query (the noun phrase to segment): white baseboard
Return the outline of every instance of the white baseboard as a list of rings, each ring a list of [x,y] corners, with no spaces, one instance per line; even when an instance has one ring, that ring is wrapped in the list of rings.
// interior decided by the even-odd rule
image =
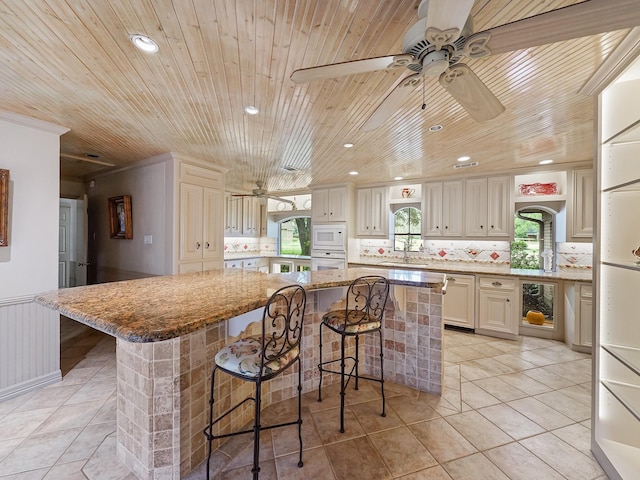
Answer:
[[[57,370],[47,374],[18,384],[12,385],[4,389],[0,390],[0,402],[16,397],[28,392],[39,389],[45,386],[61,381],[62,377],[61,370]]]

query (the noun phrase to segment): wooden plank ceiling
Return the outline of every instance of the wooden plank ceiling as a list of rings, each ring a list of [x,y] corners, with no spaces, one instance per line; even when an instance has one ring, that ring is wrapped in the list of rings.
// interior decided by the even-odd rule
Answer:
[[[259,178],[270,191],[302,189],[309,185],[350,181],[360,184],[391,181],[397,174],[409,179],[457,174],[451,167],[458,156],[469,155],[481,165],[467,172],[474,174],[536,165],[539,160],[552,157],[558,164],[592,160],[593,99],[576,93],[628,31],[613,32],[466,62],[506,107],[506,112],[494,120],[479,125],[431,78],[378,131],[364,132],[360,127],[407,70],[370,73],[296,85],[289,78],[294,69],[401,52],[403,35],[417,20],[417,0],[9,0],[0,3],[0,108],[72,128],[61,140],[63,177],[89,177],[112,167],[80,160],[88,153],[98,155],[100,161],[122,167],[165,152],[175,152],[207,161],[227,169],[228,190],[249,191]],[[473,10],[475,32],[577,2],[571,0],[476,0]],[[152,55],[135,50],[128,37],[136,32],[149,35],[159,44],[160,52]],[[256,104],[261,113],[249,117],[242,108]],[[430,125],[444,125],[440,132],[429,132]],[[361,172],[357,177],[347,175],[352,169]],[[346,141],[356,146],[345,150]]]

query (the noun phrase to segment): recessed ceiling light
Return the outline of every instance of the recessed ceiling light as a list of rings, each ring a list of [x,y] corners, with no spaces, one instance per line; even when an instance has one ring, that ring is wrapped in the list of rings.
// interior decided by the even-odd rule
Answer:
[[[443,129],[443,126],[441,125],[434,125],[428,128],[429,131],[434,132],[439,131]]]
[[[403,179],[403,177],[401,176],[397,176],[393,178],[395,179],[394,180],[398,181]]]
[[[250,115],[255,115],[259,113],[259,111],[258,107],[250,105],[245,107],[244,108],[245,113],[249,114]]]
[[[456,159],[458,160],[456,161],[460,162],[464,162],[470,160],[470,157],[468,156],[462,156]]]
[[[553,163],[553,160],[551,159],[545,159],[547,160],[543,160],[538,163],[541,165],[545,165]]]
[[[349,175],[358,175],[359,172],[355,171],[351,171],[350,170]]]
[[[342,147],[347,148],[351,148],[355,145],[351,143],[346,143],[342,145],[344,146]]]
[[[139,34],[134,34],[129,36],[132,42],[138,49],[148,53],[153,53],[158,52],[159,48],[157,44],[154,40],[147,36]]]

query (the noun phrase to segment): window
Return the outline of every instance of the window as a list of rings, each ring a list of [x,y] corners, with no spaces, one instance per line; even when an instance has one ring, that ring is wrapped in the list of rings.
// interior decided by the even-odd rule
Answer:
[[[421,244],[421,210],[414,206],[405,206],[394,211],[394,250],[399,251],[419,251]]]
[[[514,240],[511,244],[511,264],[512,268],[538,270],[543,268],[543,260],[540,254],[544,251],[554,251],[555,241],[554,218],[554,212],[541,207],[529,207],[516,212],[514,227]]]
[[[283,220],[279,222],[278,245],[278,253],[284,255],[297,255],[310,256],[311,236],[311,221],[310,217],[296,217]]]

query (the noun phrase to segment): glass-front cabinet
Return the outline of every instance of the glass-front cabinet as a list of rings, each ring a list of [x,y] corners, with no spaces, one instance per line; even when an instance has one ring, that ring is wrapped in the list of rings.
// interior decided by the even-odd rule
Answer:
[[[522,280],[521,287],[520,334],[555,339],[561,339],[562,331],[562,323],[557,316],[557,299],[563,298],[559,294],[559,287],[558,283],[548,282],[543,282],[535,280]]]

